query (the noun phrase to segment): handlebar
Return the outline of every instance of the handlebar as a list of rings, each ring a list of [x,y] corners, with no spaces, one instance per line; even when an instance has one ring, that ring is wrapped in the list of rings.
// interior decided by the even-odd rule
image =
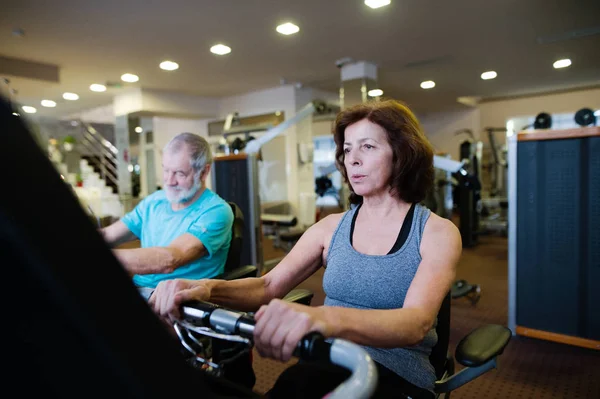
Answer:
[[[320,333],[312,332],[302,338],[294,352],[294,356],[300,359],[311,361],[320,360],[327,361],[348,369],[352,372],[351,376],[328,395],[328,399],[347,398],[368,399],[375,390],[378,378],[376,366],[368,353],[358,345],[342,339],[325,339]],[[193,331],[200,329],[211,328],[218,334],[230,336],[239,336],[251,341],[253,337],[255,322],[254,318],[249,314],[226,309],[211,303],[199,301],[191,301],[182,305],[181,310],[182,316],[180,322],[186,328]]]

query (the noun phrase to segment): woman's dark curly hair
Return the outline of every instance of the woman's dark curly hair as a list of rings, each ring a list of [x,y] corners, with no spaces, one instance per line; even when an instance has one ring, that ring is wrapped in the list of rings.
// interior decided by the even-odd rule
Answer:
[[[419,122],[413,112],[403,103],[393,100],[374,101],[353,106],[339,113],[336,119],[333,131],[336,148],[336,165],[350,187],[350,204],[357,204],[362,203],[362,196],[355,194],[349,181],[344,164],[344,149],[345,131],[348,126],[365,119],[380,126],[386,131],[388,141],[393,151],[393,161],[391,178],[389,183],[391,192],[407,203],[418,203],[424,200],[427,193],[432,189],[434,176],[433,155],[433,148],[423,132]]]

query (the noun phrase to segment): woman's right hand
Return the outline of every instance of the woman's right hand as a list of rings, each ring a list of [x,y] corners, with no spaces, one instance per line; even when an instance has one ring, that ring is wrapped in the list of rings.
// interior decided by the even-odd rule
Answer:
[[[192,300],[208,301],[210,297],[210,289],[207,280],[172,279],[160,282],[149,299],[148,303],[154,310],[158,314],[164,318],[172,321],[180,318],[180,308],[181,304]]]

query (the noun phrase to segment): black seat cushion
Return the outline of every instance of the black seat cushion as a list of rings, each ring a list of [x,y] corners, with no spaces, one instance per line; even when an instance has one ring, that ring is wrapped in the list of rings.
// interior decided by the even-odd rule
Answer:
[[[240,208],[234,202],[229,202],[234,216],[232,227],[232,234],[229,251],[224,269],[225,273],[233,271],[240,267],[243,242],[243,234],[245,226],[245,222],[243,214]]]
[[[494,324],[490,324],[478,328],[472,332],[460,341],[456,349],[455,358],[461,364],[468,367],[476,367],[483,364],[502,353],[511,338],[511,331],[507,328],[503,326]]]

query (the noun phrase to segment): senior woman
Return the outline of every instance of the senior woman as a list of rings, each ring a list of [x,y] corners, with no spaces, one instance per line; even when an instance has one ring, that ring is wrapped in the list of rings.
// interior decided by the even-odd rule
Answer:
[[[435,329],[438,311],[454,280],[456,267],[462,251],[460,235],[454,224],[438,216],[420,204],[433,183],[433,150],[412,111],[400,102],[388,100],[361,104],[344,110],[337,116],[334,129],[337,165],[350,187],[351,209],[343,213],[330,215],[309,228],[286,257],[273,270],[261,277],[230,281],[214,280],[171,280],[160,283],[150,301],[156,312],[165,317],[177,317],[180,303],[193,299],[209,301],[234,309],[256,311],[255,346],[261,355],[283,361],[289,360],[298,341],[308,332],[319,331],[327,337],[342,338],[363,345],[378,365],[379,381],[375,397],[433,398],[435,371],[428,358],[437,340]],[[300,363],[289,368],[283,373],[267,397],[322,397],[349,376],[345,370],[331,365]],[[279,300],[321,267],[325,267],[323,286],[326,296],[324,306],[305,306]]]

